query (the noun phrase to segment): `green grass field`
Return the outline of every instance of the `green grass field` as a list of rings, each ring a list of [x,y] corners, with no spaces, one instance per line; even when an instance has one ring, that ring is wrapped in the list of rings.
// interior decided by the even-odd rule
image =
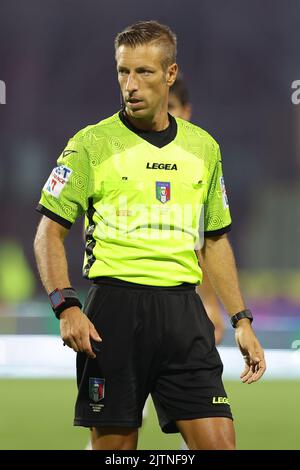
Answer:
[[[28,380],[18,379],[12,380],[0,379],[0,449],[84,449],[88,439],[88,430],[72,426],[74,400],[76,392],[74,380]],[[226,389],[232,405],[235,421],[238,449],[300,449],[300,408],[298,404],[298,399],[300,395],[300,381],[266,381],[257,384],[247,385],[236,382],[226,382]],[[179,435],[166,435],[161,433],[151,403],[149,415],[140,433],[139,449],[178,449],[180,444]]]

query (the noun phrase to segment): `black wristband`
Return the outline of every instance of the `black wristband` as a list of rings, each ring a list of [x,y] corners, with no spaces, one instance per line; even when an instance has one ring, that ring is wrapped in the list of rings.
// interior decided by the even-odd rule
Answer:
[[[252,324],[253,318],[251,311],[248,309],[246,309],[230,317],[231,325],[232,323],[233,328],[236,328],[238,321],[242,319],[246,318],[250,320],[250,324],[251,322]]]
[[[56,308],[53,308],[52,306],[56,318],[60,319],[60,316],[62,312],[68,308],[76,306],[78,306],[81,310],[82,306],[82,305],[79,299],[73,298],[65,298],[65,302],[60,306]]]
[[[82,305],[77,296],[76,290],[71,287],[63,289],[56,289],[49,294],[49,299],[53,310],[56,317],[60,320],[60,314],[68,308],[75,306],[82,308]]]

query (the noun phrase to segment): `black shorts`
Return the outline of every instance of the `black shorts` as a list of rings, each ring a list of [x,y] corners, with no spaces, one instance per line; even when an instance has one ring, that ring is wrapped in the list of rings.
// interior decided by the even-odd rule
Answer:
[[[178,432],[175,421],[209,417],[227,417],[233,419],[221,378],[223,367],[215,345],[213,324],[209,319],[194,286],[190,284],[171,287],[145,286],[108,278],[102,278],[91,286],[85,305],[84,310],[96,328],[102,338],[102,343],[92,343],[98,350],[96,359],[90,359],[83,353],[77,353],[77,373],[78,395],[76,404],[74,425],[91,427],[140,427],[142,423],[142,412],[147,397],[151,393],[162,430],[167,433]]]

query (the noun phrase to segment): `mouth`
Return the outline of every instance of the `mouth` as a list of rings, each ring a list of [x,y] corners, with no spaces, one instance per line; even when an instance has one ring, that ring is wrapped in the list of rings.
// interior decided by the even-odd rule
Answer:
[[[132,104],[137,104],[143,101],[135,98],[130,98],[126,100],[127,103]]]
[[[126,105],[133,113],[133,111],[137,111],[143,108],[143,100],[140,100],[135,98],[131,98],[126,100]]]

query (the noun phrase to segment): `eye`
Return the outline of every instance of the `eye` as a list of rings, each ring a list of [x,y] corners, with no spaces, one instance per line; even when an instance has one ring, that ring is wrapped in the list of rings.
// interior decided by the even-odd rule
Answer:
[[[137,72],[141,75],[145,77],[146,77],[150,76],[153,72],[151,70],[143,68],[140,68]]]

